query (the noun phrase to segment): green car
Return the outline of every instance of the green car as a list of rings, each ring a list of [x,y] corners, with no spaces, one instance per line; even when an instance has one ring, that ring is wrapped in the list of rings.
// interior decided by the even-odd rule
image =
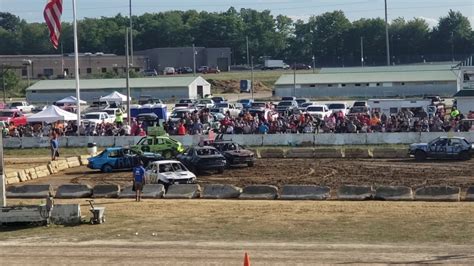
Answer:
[[[167,136],[148,136],[144,137],[138,141],[137,145],[132,146],[131,148],[136,150],[140,150],[144,152],[148,152],[157,153],[161,154],[164,158],[168,159],[174,157],[178,154],[184,152],[184,148],[183,144],[176,140],[172,139]]]

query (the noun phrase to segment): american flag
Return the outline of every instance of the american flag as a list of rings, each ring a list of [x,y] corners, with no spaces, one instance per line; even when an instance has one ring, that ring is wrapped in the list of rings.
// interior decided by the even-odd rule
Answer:
[[[50,33],[50,39],[52,43],[54,48],[57,49],[59,45],[59,41],[61,30],[61,17],[63,9],[62,8],[62,0],[49,0],[44,10],[44,18],[49,29]]]

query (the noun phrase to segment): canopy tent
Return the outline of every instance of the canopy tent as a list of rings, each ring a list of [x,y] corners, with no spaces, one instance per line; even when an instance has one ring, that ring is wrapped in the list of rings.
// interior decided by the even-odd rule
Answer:
[[[100,98],[100,101],[113,102],[123,102],[127,101],[127,96],[124,95],[116,91],[114,91],[114,92],[108,95],[104,96]]]
[[[69,96],[67,97],[56,102],[56,103],[63,104],[76,104],[77,102],[77,98],[73,96]],[[80,100],[80,104],[87,104],[87,102],[82,100]]]
[[[27,121],[30,122],[40,122],[51,123],[59,121],[73,121],[77,120],[77,115],[73,113],[68,112],[56,106],[52,105],[47,107],[47,108],[40,112],[27,117]]]

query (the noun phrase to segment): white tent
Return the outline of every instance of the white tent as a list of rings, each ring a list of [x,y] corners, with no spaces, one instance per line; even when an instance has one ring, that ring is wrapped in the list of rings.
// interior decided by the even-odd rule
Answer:
[[[40,112],[27,117],[27,121],[30,122],[40,122],[51,123],[59,121],[73,121],[77,120],[77,115],[73,113],[68,112],[56,106],[52,105],[53,106],[49,106],[44,110]]]
[[[123,102],[127,101],[127,96],[124,95],[116,91],[114,91],[114,92],[108,95],[104,96],[100,98],[100,101],[113,102]]]
[[[77,102],[77,98],[73,96],[69,96],[67,97],[56,102],[56,103],[63,104],[76,104]],[[80,104],[85,104],[88,102],[81,100],[80,99]]]

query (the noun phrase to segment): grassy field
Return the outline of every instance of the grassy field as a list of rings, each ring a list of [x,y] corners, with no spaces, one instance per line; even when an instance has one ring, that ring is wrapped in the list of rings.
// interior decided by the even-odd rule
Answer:
[[[110,241],[182,241],[190,240],[197,241],[244,241],[318,243],[353,243],[380,244],[387,243],[414,244],[421,243],[474,244],[474,204],[465,202],[459,203],[393,202],[352,202],[330,201],[321,202],[307,201],[269,201],[151,200],[145,200],[139,203],[132,200],[96,199],[97,204],[106,207],[107,223],[99,226],[84,225],[73,227],[57,226],[25,228],[4,228],[0,236],[0,241],[24,239],[73,242],[93,240]],[[56,200],[56,203],[82,203],[82,214],[89,217],[88,206],[83,198],[78,200]],[[21,203],[39,203],[41,200],[10,200],[9,205]]]

